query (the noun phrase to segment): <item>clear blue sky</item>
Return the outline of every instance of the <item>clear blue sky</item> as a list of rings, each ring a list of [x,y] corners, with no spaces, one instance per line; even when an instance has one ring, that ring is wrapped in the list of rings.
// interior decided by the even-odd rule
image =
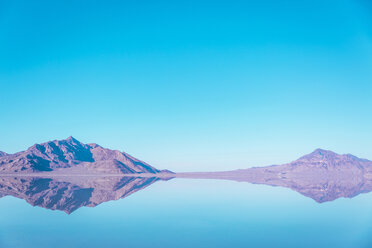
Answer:
[[[36,143],[73,136],[83,142],[95,142],[107,147],[123,150],[157,167],[181,171],[221,170],[288,162],[319,147],[372,159],[372,2],[367,0],[332,0],[198,1],[7,1],[0,1],[0,150],[11,153],[23,150]]]

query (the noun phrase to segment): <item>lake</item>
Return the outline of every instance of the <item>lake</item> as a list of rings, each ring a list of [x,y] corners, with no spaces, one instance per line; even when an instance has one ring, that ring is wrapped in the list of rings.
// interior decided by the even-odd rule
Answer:
[[[339,198],[333,201],[318,203],[312,199],[287,188],[215,179],[177,179],[163,180],[152,182],[124,199],[105,201],[94,207],[81,206],[75,209],[69,214],[59,210],[53,210],[38,206],[34,207],[22,199],[8,195],[0,198],[0,246],[8,248],[33,247],[157,247],[354,247],[372,247],[372,194],[360,194],[352,198]],[[31,194],[29,188],[22,192],[24,198]],[[40,194],[45,194],[40,187],[32,189]],[[107,191],[102,191],[102,195],[107,195]],[[13,183],[6,187],[15,187]],[[68,196],[64,201],[69,201]]]

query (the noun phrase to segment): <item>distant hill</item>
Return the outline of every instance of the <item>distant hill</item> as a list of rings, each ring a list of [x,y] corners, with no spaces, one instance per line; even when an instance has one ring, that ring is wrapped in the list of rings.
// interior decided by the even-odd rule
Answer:
[[[320,203],[334,200],[341,197],[352,198],[359,194],[372,191],[372,161],[364,159],[348,154],[341,155],[327,150],[318,149],[313,152],[298,159],[290,163],[270,166],[219,172],[183,173],[176,174],[177,177],[215,179],[221,179],[230,180],[275,186],[287,187],[304,195],[311,198]]]

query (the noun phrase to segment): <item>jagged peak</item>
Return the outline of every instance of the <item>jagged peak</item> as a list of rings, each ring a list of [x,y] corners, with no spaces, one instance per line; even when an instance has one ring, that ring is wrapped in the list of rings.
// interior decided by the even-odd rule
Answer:
[[[332,151],[319,148],[317,148],[312,152],[299,158],[299,160],[308,159],[310,159],[318,157],[329,157],[342,156]]]
[[[318,148],[316,149],[311,153],[308,155],[312,154],[315,155],[319,154],[320,155],[327,155],[329,154],[334,155],[338,155],[338,154],[330,150],[320,149],[322,148]]]
[[[318,148],[311,153],[305,156],[314,155],[324,155],[322,156],[328,155],[329,157],[329,155],[341,157],[346,157],[358,160],[364,160],[369,161],[366,159],[360,158],[354,155],[347,153],[349,154],[339,154],[334,152],[330,150],[326,150],[324,149]]]
[[[77,140],[72,136],[70,136],[64,140],[69,141],[79,141]]]
[[[57,145],[63,144],[67,144],[73,146],[86,146],[86,145],[78,140],[71,136],[68,137],[68,138],[61,140],[56,140],[45,143],[42,144],[42,145],[50,143],[53,143]]]
[[[8,154],[4,152],[0,151],[0,157],[7,156]]]
[[[326,161],[340,160],[344,160],[344,161],[348,160],[352,160],[362,162],[368,162],[369,160],[361,158],[358,157],[351,154],[339,154],[332,151],[318,148],[311,153],[303,156],[297,160],[293,162],[305,160],[314,160],[312,159],[318,160],[318,159]]]
[[[76,139],[72,136],[69,136],[69,137],[63,140],[58,141],[61,142],[66,142],[72,144],[78,144],[83,145],[83,143]]]
[[[71,136],[68,137],[68,138],[60,140],[57,140],[49,141],[41,143],[37,143],[30,147],[29,148],[28,150],[32,150],[36,149],[38,150],[42,149],[42,151],[45,147],[57,145],[58,146],[65,144],[67,144],[73,146],[77,145],[80,146],[84,146],[84,144],[73,137]]]

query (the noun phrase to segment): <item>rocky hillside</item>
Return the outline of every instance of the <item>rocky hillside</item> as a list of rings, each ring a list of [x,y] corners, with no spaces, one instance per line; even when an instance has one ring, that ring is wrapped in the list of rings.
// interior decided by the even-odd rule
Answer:
[[[115,174],[122,173],[126,174],[133,173],[156,173],[163,172],[146,163],[133,157],[126,153],[115,150],[106,149],[96,144],[84,144],[73,138],[74,137],[70,137],[64,140],[56,140],[40,144],[36,144],[25,151],[12,154],[0,153],[0,173],[24,173],[47,172],[72,173],[98,173]]]

